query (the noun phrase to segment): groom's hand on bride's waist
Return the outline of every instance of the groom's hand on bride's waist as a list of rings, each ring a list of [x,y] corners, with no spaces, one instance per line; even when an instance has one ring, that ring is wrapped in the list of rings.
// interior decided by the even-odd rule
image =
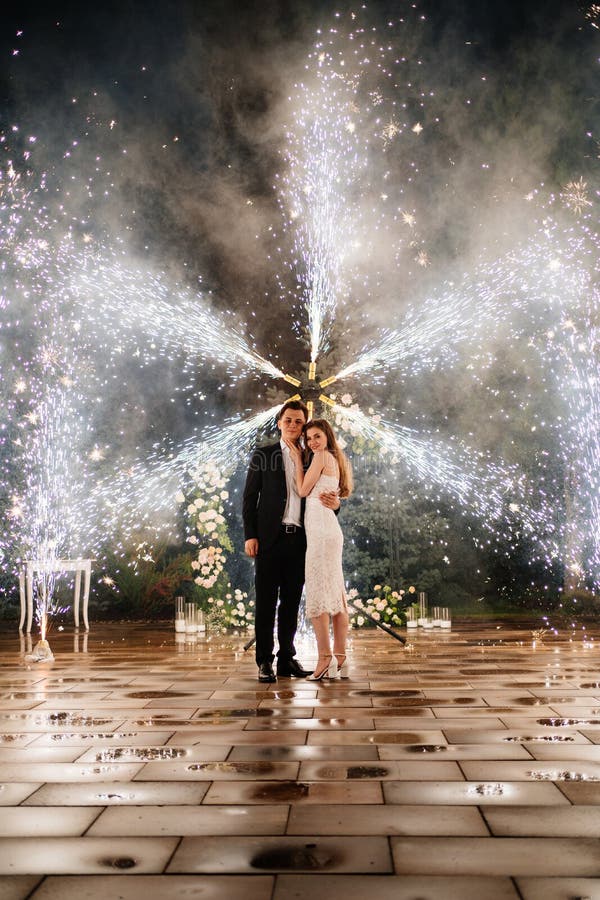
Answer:
[[[333,491],[326,491],[320,493],[319,498],[322,504],[326,507],[330,509],[335,510],[339,509],[340,505],[340,500],[337,492]]]

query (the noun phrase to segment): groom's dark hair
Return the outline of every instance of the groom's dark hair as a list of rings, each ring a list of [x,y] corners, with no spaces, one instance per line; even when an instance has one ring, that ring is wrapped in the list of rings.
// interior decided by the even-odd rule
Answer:
[[[279,412],[277,418],[278,423],[288,409],[299,410],[303,412],[306,421],[308,421],[309,415],[308,408],[304,402],[300,400],[290,400],[285,403]]]

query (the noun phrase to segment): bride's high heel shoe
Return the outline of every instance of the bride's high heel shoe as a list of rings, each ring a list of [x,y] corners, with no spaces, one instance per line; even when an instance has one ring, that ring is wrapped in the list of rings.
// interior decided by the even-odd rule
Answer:
[[[324,656],[319,657],[315,671],[306,679],[312,681],[322,681],[325,677],[330,678],[337,678],[337,662],[335,656],[331,655]]]
[[[347,658],[345,654],[334,654],[334,659],[336,660],[338,671],[337,676],[340,678],[349,678],[348,669]]]

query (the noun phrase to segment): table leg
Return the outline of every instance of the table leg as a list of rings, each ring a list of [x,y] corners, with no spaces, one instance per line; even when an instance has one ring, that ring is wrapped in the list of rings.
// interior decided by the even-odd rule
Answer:
[[[86,631],[89,631],[88,612],[88,606],[90,589],[91,575],[91,564],[86,567],[85,571],[84,584],[83,607],[83,620]]]
[[[79,609],[81,586],[81,571],[79,568],[76,572],[75,579],[74,610],[74,620],[76,630],[79,626]]]
[[[26,630],[28,634],[31,633],[33,616],[33,572],[31,568],[27,567],[26,576],[26,593],[27,615],[27,621]]]
[[[19,571],[19,582],[20,604],[20,614],[19,631],[22,631],[26,615],[26,601],[25,578],[25,571],[22,567]]]

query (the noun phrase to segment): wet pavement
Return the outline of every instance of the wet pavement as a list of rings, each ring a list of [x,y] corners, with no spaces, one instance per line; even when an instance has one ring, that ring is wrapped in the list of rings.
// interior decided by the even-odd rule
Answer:
[[[242,650],[247,636],[211,636],[179,644],[170,625],[94,624],[90,633],[51,632],[54,662],[26,663],[27,641],[5,627],[0,641],[0,900],[95,898],[207,897],[211,900],[326,900],[339,896],[352,900],[374,891],[379,900],[505,900],[600,900],[600,629],[572,639],[568,631],[539,639],[528,626],[455,624],[451,632],[418,632],[405,647],[381,632],[354,632],[351,639],[349,679],[317,683],[286,678],[272,685],[258,685],[252,653]],[[303,663],[315,662],[312,642],[306,637],[297,654]]]

